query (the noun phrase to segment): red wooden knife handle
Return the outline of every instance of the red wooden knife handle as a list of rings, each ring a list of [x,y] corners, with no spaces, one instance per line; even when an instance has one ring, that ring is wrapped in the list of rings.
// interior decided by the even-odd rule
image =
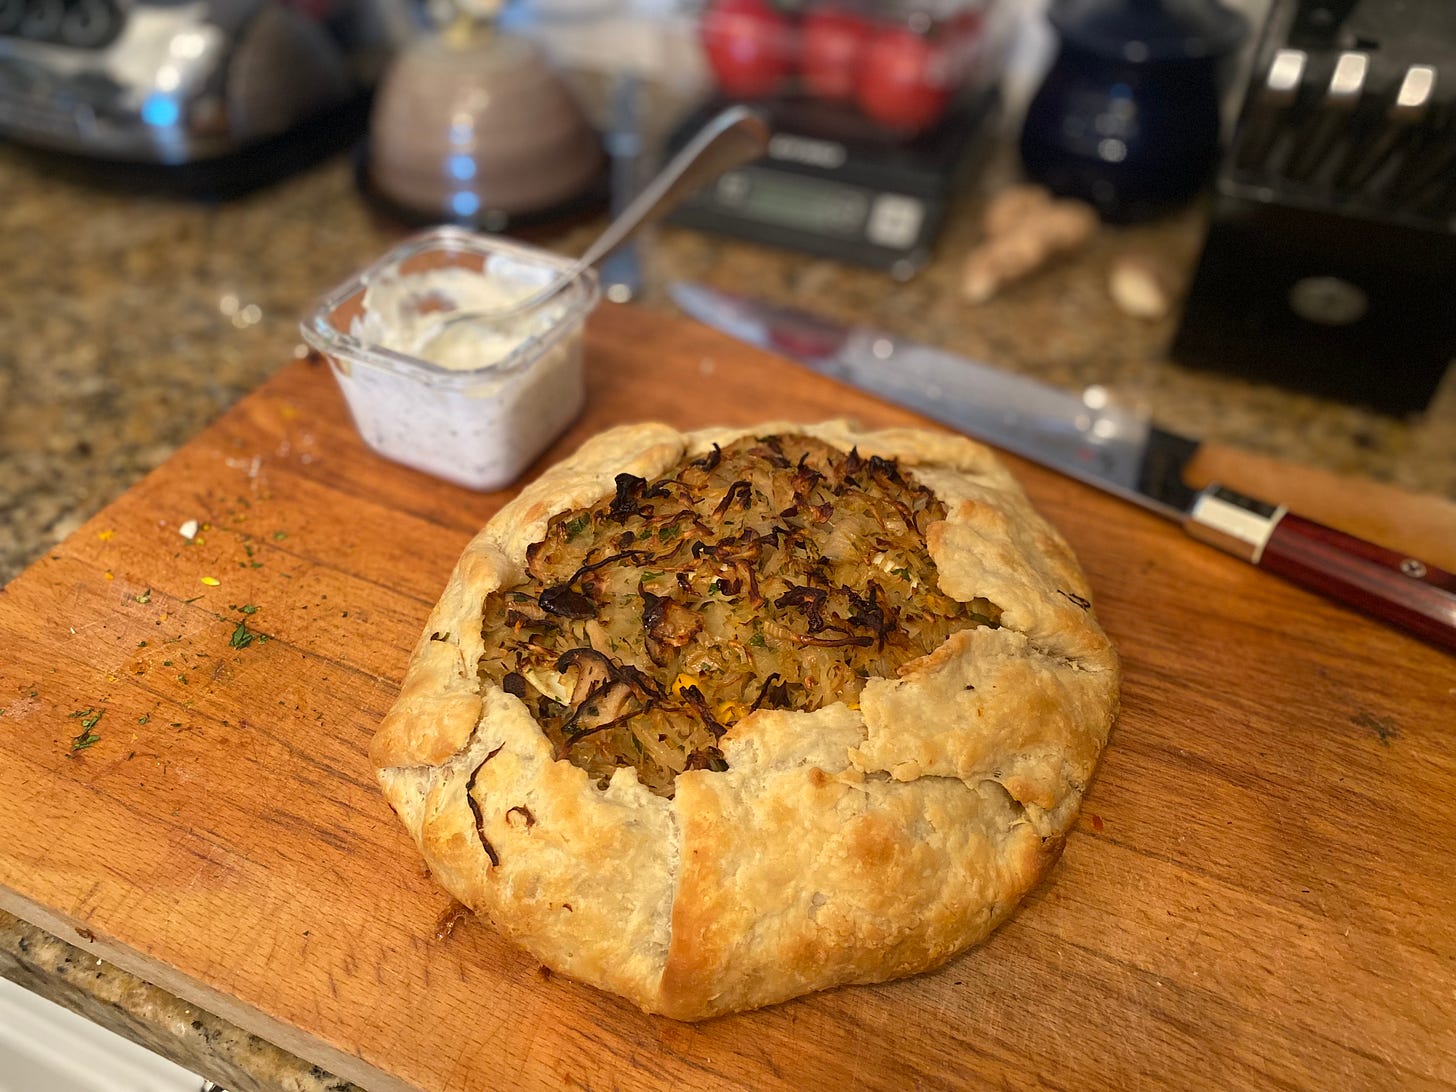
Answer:
[[[1197,496],[1185,526],[1191,535],[1245,558],[1261,568],[1406,631],[1448,651],[1456,652],[1456,575],[1428,563],[1240,495],[1213,484]]]

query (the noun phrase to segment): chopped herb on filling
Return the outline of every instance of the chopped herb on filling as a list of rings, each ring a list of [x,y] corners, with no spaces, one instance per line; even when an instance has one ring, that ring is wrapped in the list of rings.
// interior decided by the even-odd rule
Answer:
[[[524,701],[557,751],[605,785],[616,768],[630,766],[654,793],[671,797],[678,772],[728,768],[718,743],[731,725],[758,709],[814,710],[839,700],[855,704],[867,677],[894,677],[900,666],[939,647],[952,632],[975,625],[997,626],[1001,610],[983,598],[963,604],[942,593],[925,544],[926,528],[945,517],[944,505],[892,460],[846,453],[806,436],[751,437],[683,463],[656,482],[618,474],[615,496],[590,510],[559,513],[527,555],[527,581],[486,598],[483,627],[487,645],[479,676]]]

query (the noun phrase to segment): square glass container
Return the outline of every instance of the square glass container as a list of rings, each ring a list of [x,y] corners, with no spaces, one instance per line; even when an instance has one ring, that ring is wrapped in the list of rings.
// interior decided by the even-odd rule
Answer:
[[[394,461],[473,489],[490,491],[510,484],[580,414],[585,398],[582,357],[583,323],[600,298],[596,275],[588,270],[524,319],[530,333],[498,360],[470,370],[450,368],[372,343],[361,334],[367,290],[383,278],[406,278],[439,270],[462,269],[532,289],[567,270],[572,261],[528,245],[442,226],[409,238],[324,298],[300,328],[306,343],[327,358],[360,434],[371,449]],[[454,302],[438,293],[423,293],[428,305],[415,310],[449,312]]]

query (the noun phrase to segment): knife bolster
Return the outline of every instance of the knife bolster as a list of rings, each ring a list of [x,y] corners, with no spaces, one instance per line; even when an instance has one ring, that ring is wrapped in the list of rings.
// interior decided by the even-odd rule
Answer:
[[[1268,505],[1214,483],[1197,493],[1184,522],[1184,529],[1190,536],[1257,565],[1274,530],[1286,513],[1287,508]]]

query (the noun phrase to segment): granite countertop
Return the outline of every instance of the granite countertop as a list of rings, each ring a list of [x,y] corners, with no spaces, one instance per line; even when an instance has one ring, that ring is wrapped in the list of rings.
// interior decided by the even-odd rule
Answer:
[[[40,160],[0,147],[0,405],[0,584],[140,478],[241,396],[302,351],[296,325],[313,300],[374,258],[404,233],[371,213],[357,194],[349,162],[339,159],[242,200],[220,205],[129,195],[55,177]],[[1095,382],[1147,407],[1167,426],[1282,458],[1456,498],[1456,393],[1451,382],[1425,417],[1401,420],[1228,377],[1186,371],[1162,359],[1174,321],[1145,322],[1121,316],[1109,304],[1104,284],[1111,259],[1128,248],[1153,252],[1185,274],[1196,261],[1204,220],[1196,207],[1155,225],[1103,232],[1083,254],[975,309],[958,297],[960,258],[976,238],[976,201],[970,197],[950,217],[935,264],[906,286],[881,274],[671,228],[657,228],[645,252],[649,289],[641,305],[667,310],[661,286],[680,276],[793,301],[831,316],[868,322],[1076,390]],[[0,972],[238,1091],[346,1089],[340,1080],[0,911]],[[596,226],[583,224],[540,240],[563,251],[580,250]]]

